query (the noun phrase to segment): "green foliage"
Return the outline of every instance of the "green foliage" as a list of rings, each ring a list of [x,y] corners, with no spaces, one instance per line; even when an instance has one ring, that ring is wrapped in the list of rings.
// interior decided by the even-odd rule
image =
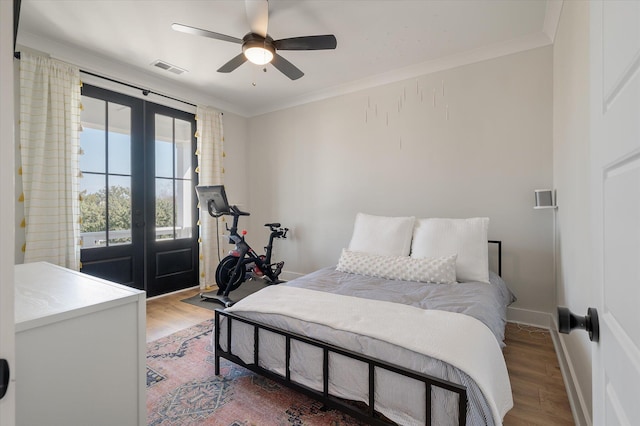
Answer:
[[[102,189],[94,193],[87,194],[81,204],[81,215],[82,219],[81,232],[100,232],[106,230],[106,208],[107,204],[106,189]],[[130,188],[116,185],[109,188],[109,230],[126,230],[131,229],[131,195]],[[156,227],[169,227],[173,226],[173,205],[171,197],[165,197],[156,199]]]
[[[156,198],[156,227],[169,227],[173,226],[173,203],[171,197],[165,197],[161,198]]]
[[[86,195],[80,204],[82,221],[81,228],[81,232],[98,232],[106,230],[106,193],[105,189],[102,189],[98,192]]]
[[[131,199],[130,188],[119,186],[111,186],[109,190],[109,230],[126,230],[131,229]]]

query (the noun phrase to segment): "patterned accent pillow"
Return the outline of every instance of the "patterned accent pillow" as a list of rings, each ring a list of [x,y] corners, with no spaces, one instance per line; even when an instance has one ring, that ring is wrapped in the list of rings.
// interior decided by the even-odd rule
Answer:
[[[447,284],[456,282],[456,261],[457,255],[429,258],[413,258],[406,256],[383,256],[343,249],[342,253],[337,266],[338,271],[387,279]]]

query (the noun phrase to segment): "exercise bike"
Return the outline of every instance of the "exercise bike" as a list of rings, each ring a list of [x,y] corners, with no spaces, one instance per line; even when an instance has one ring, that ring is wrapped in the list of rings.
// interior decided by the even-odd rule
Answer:
[[[221,260],[216,270],[215,276],[218,289],[216,296],[200,295],[205,298],[214,299],[227,307],[232,306],[234,302],[229,297],[229,293],[237,288],[247,280],[247,276],[264,278],[271,284],[277,284],[283,282],[278,279],[284,265],[283,261],[272,263],[271,258],[274,238],[286,238],[288,228],[283,228],[280,223],[269,223],[265,224],[271,231],[264,255],[258,255],[245,240],[246,231],[242,230],[242,235],[238,234],[238,223],[240,216],[249,216],[250,213],[241,211],[237,206],[228,204],[223,185],[209,187],[197,187],[198,194],[207,201],[207,208],[210,215],[217,218],[223,215],[231,215],[233,219],[231,228],[227,227],[229,242],[235,244],[235,248],[225,257]]]
[[[230,251],[229,255],[222,259],[216,270],[216,282],[219,289],[217,294],[222,295],[225,306],[230,306],[228,302],[234,303],[228,297],[229,293],[239,287],[247,278],[247,273],[268,280],[270,284],[277,284],[283,282],[278,279],[285,262],[271,263],[271,258],[274,238],[285,238],[289,228],[283,228],[280,223],[268,223],[264,225],[270,229],[268,244],[265,248],[265,255],[258,255],[245,240],[246,231],[242,231],[242,235],[238,234],[237,229],[238,221],[240,216],[248,216],[249,213],[241,211],[235,206],[230,206],[230,213],[233,217],[233,224],[229,230],[229,242],[235,244],[235,249]]]

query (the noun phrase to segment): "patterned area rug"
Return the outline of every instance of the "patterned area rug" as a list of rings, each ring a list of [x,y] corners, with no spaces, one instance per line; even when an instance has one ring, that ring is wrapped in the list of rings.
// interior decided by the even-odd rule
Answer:
[[[147,344],[147,413],[148,425],[160,426],[222,425],[226,426],[271,425],[324,425],[341,426],[362,424],[346,414],[333,410],[324,410],[322,404],[225,360],[221,359],[221,376],[214,376],[214,358],[211,339],[213,319]]]

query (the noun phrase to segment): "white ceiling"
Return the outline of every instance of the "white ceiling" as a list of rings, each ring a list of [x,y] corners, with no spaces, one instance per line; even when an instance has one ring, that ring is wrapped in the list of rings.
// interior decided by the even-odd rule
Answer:
[[[300,80],[292,81],[270,65],[265,68],[247,62],[230,74],[217,73],[216,69],[241,52],[241,45],[172,31],[171,24],[175,22],[241,38],[249,31],[243,0],[196,0],[22,0],[18,40],[18,45],[49,53],[54,57],[74,63],[84,69],[139,84],[150,84],[149,89],[196,103],[204,102],[227,111],[249,116],[379,84],[417,76],[440,69],[550,44],[553,39],[561,6],[559,0],[348,0],[269,0],[269,34],[275,39],[309,35],[334,34],[337,39],[337,49],[324,51],[279,51],[281,55],[306,73]],[[188,70],[185,74],[176,75],[152,66],[159,59]]]

